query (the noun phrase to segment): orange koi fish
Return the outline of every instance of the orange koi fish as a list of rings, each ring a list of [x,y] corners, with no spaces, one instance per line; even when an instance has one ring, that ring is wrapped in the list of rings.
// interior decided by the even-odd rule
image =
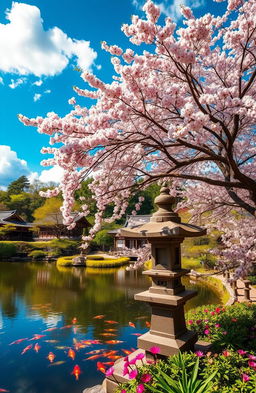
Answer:
[[[104,331],[109,332],[115,332],[118,330],[116,329],[104,329]]]
[[[97,362],[97,370],[101,371],[104,375],[106,371],[106,369],[103,363],[99,362]]]
[[[49,352],[48,357],[47,355],[47,359],[51,362],[49,363],[53,363],[54,360],[56,356],[55,355],[53,352]]]
[[[19,339],[10,343],[9,345],[19,344],[24,341],[29,339],[27,338],[22,338],[20,339]]]
[[[87,355],[91,355],[98,354],[105,351],[103,350],[105,349],[100,349],[96,350],[93,350],[89,352],[85,353]]]
[[[33,346],[31,343],[30,345],[26,346],[21,353],[21,355],[22,355],[32,348]]]
[[[121,350],[125,353],[123,354],[126,354],[128,356],[129,355],[133,352],[132,351],[124,349]]]
[[[112,356],[107,356],[108,359],[115,360],[122,358],[122,356],[114,355],[110,355]]]
[[[107,365],[110,366],[114,365],[115,362],[113,361],[109,361],[105,362],[102,362],[103,365]]]
[[[74,360],[76,356],[76,354],[74,350],[70,348],[68,352],[68,357],[72,358],[72,360]]]
[[[74,375],[77,381],[79,378],[80,373],[81,375],[81,370],[79,366],[77,365],[75,365],[71,374],[72,375]]]
[[[39,349],[40,350],[41,347],[37,342],[34,346],[34,350],[38,353]]]
[[[29,340],[30,341],[38,340],[41,339],[41,338],[46,336],[47,335],[43,335],[35,334],[34,337]]]
[[[49,328],[42,331],[44,332],[48,332],[53,331],[59,328],[55,327],[52,327],[54,328]]]
[[[110,333],[100,333],[100,335],[105,336],[112,337],[110,336],[115,337],[116,335],[117,334]]]
[[[93,355],[83,360],[86,360],[84,361],[89,360],[94,360],[99,358],[102,357],[102,354],[97,354],[99,355]]]
[[[72,320],[72,324],[76,324],[77,322],[77,318],[75,316]]]
[[[81,342],[86,345],[101,344],[101,341],[99,340],[82,340]]]
[[[146,327],[150,328],[151,327],[151,323],[147,321],[146,322],[145,321]]]
[[[102,355],[103,357],[107,357],[113,355],[115,355],[118,351],[117,350],[113,350],[113,351],[104,352]]]
[[[67,362],[65,361],[60,361],[52,363],[47,367],[57,366],[61,365]]]
[[[125,341],[115,340],[108,340],[110,341],[106,341],[106,343],[112,345],[122,343]]]
[[[132,322],[127,323],[130,325],[128,326],[135,328],[135,324]]]
[[[98,316],[94,316],[93,319],[102,319],[106,316],[104,315],[96,315]]]
[[[110,324],[118,324],[118,322],[110,320],[106,320],[103,322]]]

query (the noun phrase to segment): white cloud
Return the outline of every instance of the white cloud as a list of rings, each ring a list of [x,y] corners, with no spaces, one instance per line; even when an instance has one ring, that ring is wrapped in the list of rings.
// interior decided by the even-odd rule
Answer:
[[[40,100],[40,99],[42,96],[42,94],[36,93],[35,95],[34,93],[33,101],[35,102],[39,100]]]
[[[60,167],[56,165],[51,168],[47,170],[42,170],[41,174],[38,178],[41,182],[46,183],[52,182],[57,183],[59,183],[62,179],[64,172],[64,170]]]
[[[9,85],[10,88],[13,89],[14,89],[20,85],[21,85],[26,82],[26,78],[19,78],[15,80],[13,79],[11,79],[11,83]]]
[[[49,89],[47,90],[46,91],[45,89],[44,94],[50,94],[51,92],[51,90]]]
[[[0,77],[0,84],[4,85],[4,82],[2,77]]]
[[[173,0],[170,5],[170,0],[163,0],[162,2],[156,1],[155,3],[159,6],[161,11],[164,15],[169,16],[174,20],[176,20],[180,19],[182,15],[180,11],[180,7],[181,5],[186,6],[193,8],[198,8],[204,6],[206,0]],[[145,2],[146,1],[140,0],[132,0],[132,4],[137,8],[141,9]]]
[[[11,150],[11,147],[6,145],[0,145],[0,185],[4,187],[14,180],[23,175],[27,176],[30,172],[26,161],[22,159],[18,158],[17,153]]]
[[[38,80],[33,83],[33,85],[40,86],[44,83],[43,82],[41,79]]]
[[[0,52],[5,54],[0,59],[0,70],[5,72],[16,73],[22,75],[33,74],[39,77],[43,75],[53,76],[63,71],[72,58],[76,58],[76,62],[79,67],[83,69],[89,69],[92,65],[98,54],[90,47],[90,42],[88,41],[73,39],[69,37],[58,27],[54,27],[48,30],[44,30],[42,18],[38,7],[22,3],[13,2],[11,9],[6,11],[6,18],[9,22],[5,24],[0,24]]]

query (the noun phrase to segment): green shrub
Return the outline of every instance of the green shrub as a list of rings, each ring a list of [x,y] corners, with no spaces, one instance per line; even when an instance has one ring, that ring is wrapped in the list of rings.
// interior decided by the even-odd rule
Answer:
[[[1,241],[0,244],[0,257],[1,259],[11,257],[16,255],[17,251],[15,243],[14,243],[10,241]]]
[[[256,328],[255,324],[256,320],[256,304],[238,303],[234,305],[226,307],[221,306],[217,307],[213,305],[209,306],[202,306],[188,312],[187,315],[187,322],[190,328],[198,333],[200,339],[211,342],[214,350],[219,351],[225,348],[232,348],[237,349],[241,348],[246,349],[256,350]]]
[[[87,258],[91,260],[104,260],[104,256],[102,255],[98,255],[94,254],[96,255],[88,255]]]
[[[248,276],[248,280],[250,280],[252,285],[256,285],[256,275],[250,275],[252,276]]]
[[[129,263],[130,258],[121,257],[123,258],[110,259],[108,258],[104,260],[97,260],[87,259],[86,262],[85,261],[87,267],[96,268],[104,268],[121,266]],[[88,258],[90,257],[89,255]]]
[[[71,256],[61,257],[57,259],[57,266],[72,266],[73,258],[74,258],[78,255],[73,255],[75,256]]]
[[[48,255],[48,253],[44,251],[40,250],[35,250],[31,251],[28,255],[29,256],[34,260],[43,259]]]

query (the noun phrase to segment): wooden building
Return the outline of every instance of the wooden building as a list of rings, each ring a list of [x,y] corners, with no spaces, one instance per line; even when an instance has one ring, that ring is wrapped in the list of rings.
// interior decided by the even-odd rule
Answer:
[[[17,213],[16,210],[11,210],[9,211],[0,211],[0,227],[6,226],[7,225],[11,225],[11,230],[6,233],[3,240],[20,241],[32,241],[33,239],[33,233],[32,231],[33,225],[30,223],[25,222]]]
[[[76,225],[74,229],[68,230],[66,225],[63,223],[63,219],[62,215],[59,211],[58,213],[54,213],[49,215],[43,219],[34,223],[35,231],[35,235],[38,240],[48,240],[56,238],[62,238],[77,239],[81,237],[85,233],[87,234],[89,229],[91,225],[85,217],[80,217],[75,213],[73,213],[75,219]]]
[[[108,233],[112,235],[114,238],[114,251],[120,251],[124,249],[125,248],[133,249],[137,249],[143,246],[147,241],[144,237],[132,238],[121,236],[119,232],[120,232],[118,228],[114,230],[110,230]],[[128,228],[132,229],[137,228],[150,221],[151,215],[138,215],[134,216],[131,215],[127,216],[126,221],[123,227],[124,228]]]

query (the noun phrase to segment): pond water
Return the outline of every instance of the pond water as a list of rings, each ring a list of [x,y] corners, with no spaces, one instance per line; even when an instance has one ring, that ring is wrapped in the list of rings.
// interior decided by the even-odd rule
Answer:
[[[125,355],[122,350],[129,350],[136,347],[137,334],[147,332],[146,322],[149,321],[150,310],[145,304],[133,300],[134,294],[149,287],[149,279],[138,272],[128,272],[124,269],[108,269],[58,268],[53,264],[13,263],[0,262],[0,390],[5,389],[11,393],[81,393],[84,388],[100,383],[103,379],[103,374],[97,370],[96,362],[114,362],[113,356]],[[186,286],[196,288],[199,294],[187,304],[187,309],[202,304],[221,303],[219,296],[203,284],[191,285],[186,278]],[[96,356],[88,352],[99,350],[108,357],[86,360],[89,356]],[[76,363],[81,368],[81,374],[77,381],[72,371]],[[70,347],[75,350],[75,360],[68,356]],[[51,351],[55,357],[50,363],[48,356]],[[102,319],[93,318],[100,315],[105,315]],[[129,326],[129,322],[135,323],[135,327]],[[120,343],[110,342],[117,339]],[[94,343],[89,340],[100,340]]]

